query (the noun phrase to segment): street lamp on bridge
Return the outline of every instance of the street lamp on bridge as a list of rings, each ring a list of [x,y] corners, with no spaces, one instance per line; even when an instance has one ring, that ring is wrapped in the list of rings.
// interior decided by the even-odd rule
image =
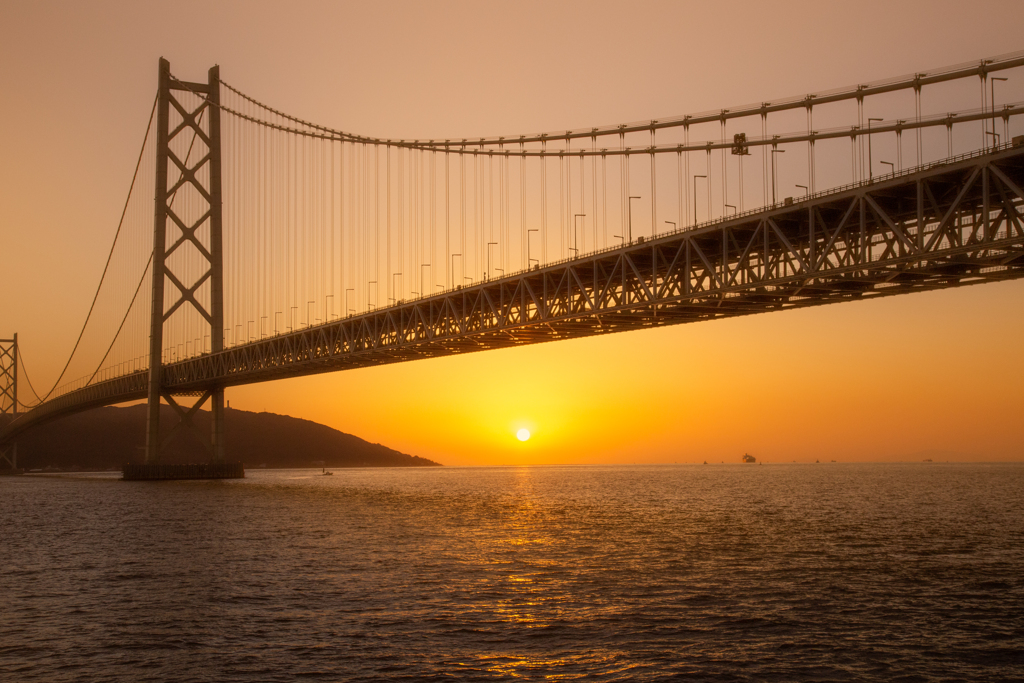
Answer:
[[[881,118],[872,118],[868,117],[868,134],[867,132],[868,139],[869,165],[869,182],[873,177],[872,153],[871,136],[871,122],[880,122],[884,120]]]
[[[424,284],[423,277],[423,269],[431,267],[431,264],[421,264],[421,296],[425,296],[427,293],[423,285]]]
[[[458,254],[451,254],[451,278],[452,276],[451,285],[453,289],[454,287],[455,276],[454,269],[454,257],[462,257],[461,253]]]
[[[779,153],[785,153],[785,150],[773,149],[771,150],[772,168],[772,192],[773,200],[772,204],[774,207],[777,203],[777,182],[776,159],[775,155]]]
[[[403,275],[400,271],[392,274],[392,291],[393,297],[389,298],[389,301],[396,303],[399,301],[396,278]]]
[[[631,218],[632,201],[637,200],[643,198],[640,196],[629,196],[629,200],[628,204],[629,208],[628,237],[629,243],[632,243]]]
[[[693,179],[694,189],[694,225],[698,224],[697,223],[697,201],[696,182],[698,178],[702,178],[707,179],[707,175],[694,175]],[[710,217],[710,204],[709,206],[709,219]]]
[[[498,246],[498,242],[488,242],[486,251],[487,253],[487,271],[485,274],[485,279],[489,279],[491,270],[490,262],[491,258],[491,254],[490,249],[493,246]]]
[[[376,305],[371,302],[370,297],[370,285],[378,286],[378,281],[368,281],[367,291],[368,301],[367,303],[368,307],[368,311],[376,308]],[[379,294],[379,286],[378,289],[378,296]]]
[[[576,247],[574,250],[577,257],[579,254],[579,223],[578,219],[585,216],[585,214],[574,214],[574,236]]]
[[[991,105],[993,131],[995,131],[996,125],[996,111],[994,95],[994,87],[995,81],[1008,81],[1008,78],[1002,77],[991,77],[990,89],[991,93],[990,101]],[[998,136],[996,136],[997,142],[998,147]]]

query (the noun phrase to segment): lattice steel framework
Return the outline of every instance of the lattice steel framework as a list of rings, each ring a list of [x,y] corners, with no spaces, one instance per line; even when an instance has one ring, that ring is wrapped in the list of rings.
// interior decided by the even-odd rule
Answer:
[[[168,386],[162,360],[164,324],[181,306],[191,306],[209,325],[212,353],[223,350],[222,211],[219,90],[219,67],[210,68],[207,84],[180,81],[171,76],[169,61],[160,59],[157,122],[156,177],[151,322],[150,359],[147,391],[148,407],[146,453],[147,465],[159,462],[160,450],[181,427],[195,428],[190,419],[207,401],[211,401],[212,427],[209,443],[213,462],[223,462],[223,386],[213,383],[196,392]],[[207,266],[193,282],[183,281],[168,264],[168,258],[185,245],[191,245],[205,260]],[[194,190],[193,195],[206,203],[206,210],[187,217],[175,209],[174,199],[182,190]],[[160,436],[160,403],[162,398],[178,413],[179,421],[168,434]],[[190,154],[183,159],[174,153],[171,142],[179,135],[191,135]],[[182,91],[200,95],[197,105],[187,105],[175,94]],[[190,408],[182,407],[174,397],[183,395],[199,397]],[[204,304],[196,294],[209,281],[210,300]],[[165,287],[168,282],[177,291],[171,304],[165,303]],[[171,108],[182,118],[174,129],[170,128]],[[198,146],[197,161],[190,163],[191,154]],[[168,229],[176,240],[167,245]],[[178,177],[172,185],[168,180],[171,172]]]
[[[10,339],[0,339],[0,414],[11,415],[15,419],[18,414],[18,344],[17,333]],[[17,468],[17,454],[16,443],[0,444],[0,468],[7,467],[13,470]]]

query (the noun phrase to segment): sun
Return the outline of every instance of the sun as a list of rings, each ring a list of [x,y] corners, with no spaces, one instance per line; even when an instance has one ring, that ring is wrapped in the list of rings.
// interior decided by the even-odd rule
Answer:
[[[516,434],[517,438],[522,442],[524,442],[530,439],[531,435],[530,431],[525,428],[520,428]]]

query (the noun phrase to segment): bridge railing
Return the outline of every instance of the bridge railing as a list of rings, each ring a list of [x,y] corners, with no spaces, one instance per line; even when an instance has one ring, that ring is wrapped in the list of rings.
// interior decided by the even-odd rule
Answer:
[[[80,389],[134,374],[148,369],[147,357],[141,356],[137,358],[99,369],[95,373],[82,376],[60,385],[52,391],[46,402],[53,400]]]

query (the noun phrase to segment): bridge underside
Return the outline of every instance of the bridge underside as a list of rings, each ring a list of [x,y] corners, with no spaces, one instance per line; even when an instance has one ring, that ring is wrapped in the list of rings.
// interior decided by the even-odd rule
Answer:
[[[1024,147],[947,161],[910,174],[817,196],[684,232],[680,232],[427,297],[165,366],[162,385],[172,393],[203,392],[209,389],[347,369],[653,327],[1024,277]],[[145,398],[148,374],[140,372],[70,392],[23,415],[0,435],[1,442],[34,424],[86,408]]]

